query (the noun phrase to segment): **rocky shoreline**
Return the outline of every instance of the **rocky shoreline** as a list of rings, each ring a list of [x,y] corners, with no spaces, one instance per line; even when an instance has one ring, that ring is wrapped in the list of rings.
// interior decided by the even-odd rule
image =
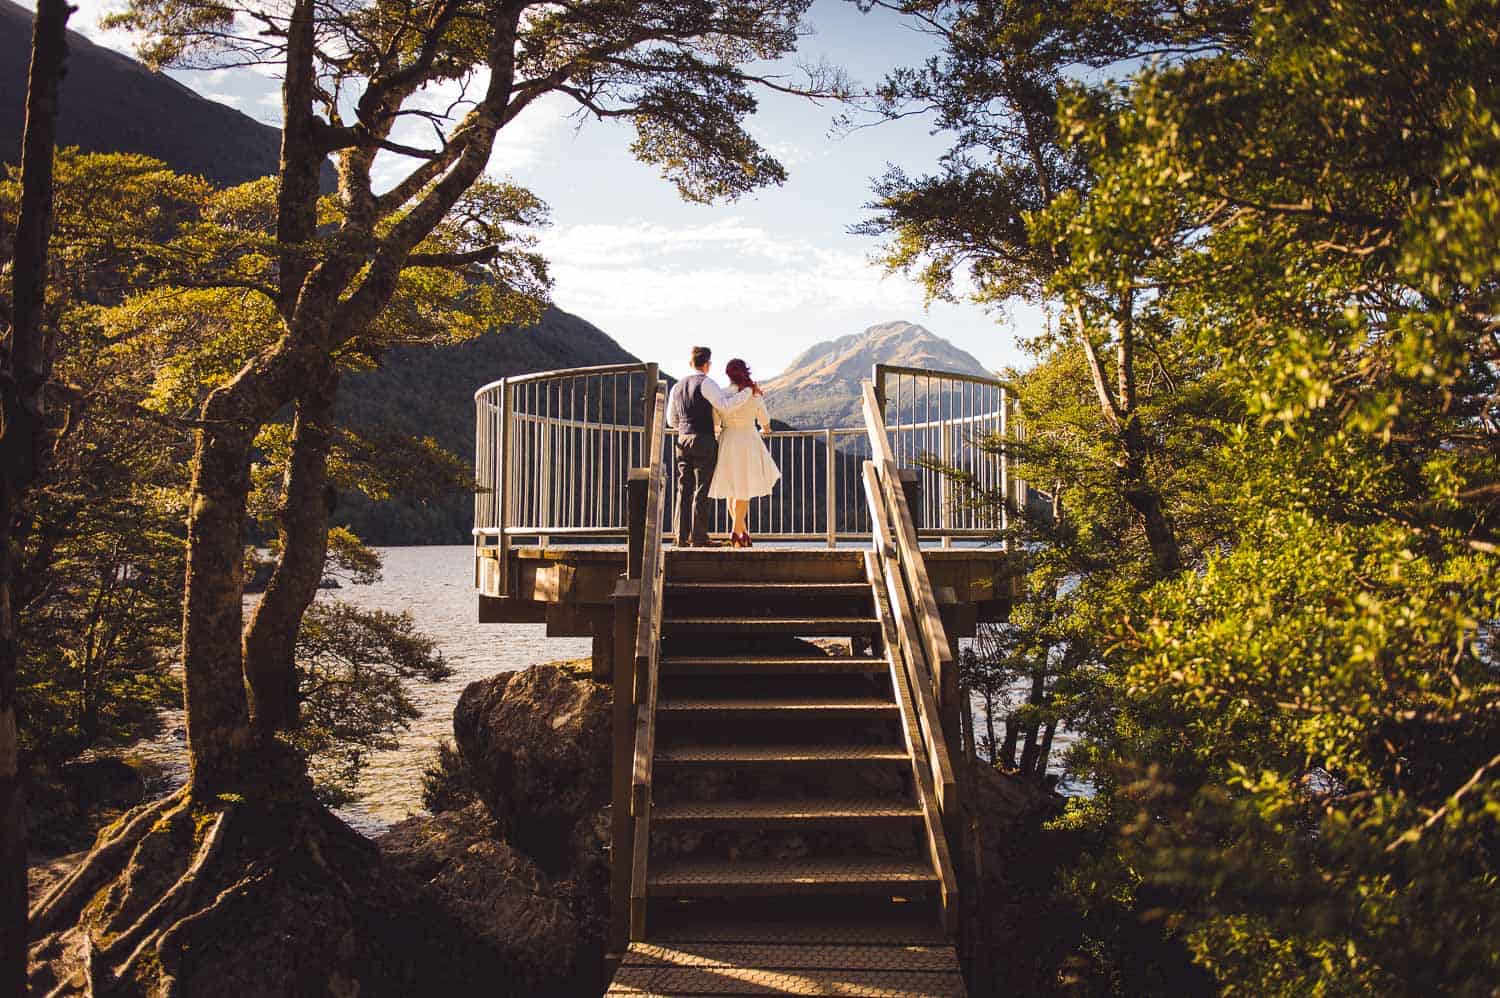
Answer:
[[[453,711],[455,746],[428,775],[425,797],[434,814],[404,820],[366,845],[365,882],[324,903],[306,881],[273,888],[262,910],[293,910],[292,899],[343,927],[348,959],[321,956],[314,943],[287,937],[270,947],[278,959],[267,962],[265,940],[252,941],[241,966],[232,948],[215,957],[218,979],[237,982],[238,994],[409,994],[411,987],[442,994],[572,996],[602,993],[608,911],[611,688],[591,680],[586,663],[551,663],[470,683]],[[1026,932],[1047,879],[1035,858],[1043,821],[1057,812],[1060,799],[1045,789],[981,767],[977,798],[984,869],[980,896],[986,948]],[[33,979],[62,994],[86,992],[88,937],[77,931],[56,933],[35,948]],[[38,864],[33,871],[34,897],[66,874],[82,853]],[[284,926],[234,925],[234,932],[285,933]]]

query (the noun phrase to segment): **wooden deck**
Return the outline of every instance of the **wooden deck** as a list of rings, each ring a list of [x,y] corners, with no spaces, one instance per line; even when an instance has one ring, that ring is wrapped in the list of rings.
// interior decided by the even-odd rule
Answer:
[[[770,995],[858,996],[865,998],[962,998],[965,992],[954,947],[944,942],[863,940],[858,932],[833,930],[798,936],[795,941],[746,941],[723,938],[727,933],[716,933],[713,939],[632,943],[608,991],[608,996],[737,996]]]
[[[825,506],[807,522],[826,528],[827,547],[803,539],[759,544],[754,548],[676,548],[664,539],[668,498],[663,421],[666,392],[649,371],[643,421],[624,428],[644,463],[606,501],[540,482],[554,464],[546,447],[526,458],[535,421],[543,440],[574,447],[600,431],[599,412],[529,414],[515,411],[515,391],[501,384],[499,405],[481,411],[478,455],[496,485],[476,502],[475,582],[481,622],[544,622],[549,636],[592,636],[594,675],[612,683],[610,996],[830,995],[881,998],[964,996],[959,954],[960,892],[972,889],[963,771],[965,698],[958,681],[958,638],[974,635],[979,621],[1005,620],[1022,591],[1019,556],[990,541],[1002,536],[951,500],[942,481],[923,486],[893,445],[881,392],[867,383],[863,403],[870,459],[851,458],[824,435],[826,487],[803,498]],[[974,415],[896,428],[916,459],[917,431],[975,432]],[[977,460],[1007,495],[1028,493],[991,451]],[[998,406],[979,414],[1005,431],[1006,394],[997,381]],[[868,527],[858,544],[839,540],[859,521]],[[925,534],[913,515],[926,509],[937,520]],[[853,488],[868,515],[850,520]]]

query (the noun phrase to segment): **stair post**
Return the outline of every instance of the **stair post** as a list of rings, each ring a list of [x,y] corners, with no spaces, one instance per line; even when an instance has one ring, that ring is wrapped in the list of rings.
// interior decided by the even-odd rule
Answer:
[[[628,526],[627,551],[627,577],[634,580],[640,580],[645,539],[647,490],[650,472],[648,468],[632,468],[629,473],[627,485],[627,504]],[[629,654],[634,656],[634,648],[632,644]]]
[[[636,683],[636,633],[640,594],[639,563],[632,561],[635,577],[622,576],[617,582],[613,595],[613,635],[614,657],[612,676],[610,851],[610,908],[606,946],[607,960],[616,960],[629,946],[630,895],[635,824],[629,811],[635,750],[636,710],[634,691]]]

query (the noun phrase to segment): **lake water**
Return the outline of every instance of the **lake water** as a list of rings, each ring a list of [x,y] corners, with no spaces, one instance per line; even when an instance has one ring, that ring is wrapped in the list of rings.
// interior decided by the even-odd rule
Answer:
[[[381,581],[368,585],[350,586],[323,594],[368,608],[410,613],[419,631],[435,639],[454,674],[439,683],[413,682],[408,691],[421,713],[396,749],[372,754],[359,786],[359,799],[338,812],[348,823],[368,834],[378,834],[391,824],[421,811],[420,777],[440,740],[452,737],[452,711],[465,686],[476,680],[546,662],[587,657],[591,652],[591,639],[546,637],[544,624],[478,624],[476,596],[472,587],[473,548],[466,546],[401,547],[380,549],[384,564]],[[166,719],[167,736],[140,748],[140,753],[162,768],[168,785],[185,779],[185,747],[181,739],[181,711]]]
[[[387,547],[380,550],[384,563],[381,581],[369,585],[351,586],[325,594],[371,609],[411,613],[418,630],[435,639],[454,674],[439,683],[414,682],[408,690],[421,713],[395,750],[373,753],[359,785],[359,799],[338,811],[347,822],[367,834],[377,834],[392,824],[420,811],[420,777],[440,740],[452,737],[452,710],[467,684],[500,672],[518,671],[545,662],[589,657],[592,648],[590,638],[546,638],[544,624],[478,624],[477,605],[472,583],[472,550],[471,546]],[[162,768],[170,784],[185,778],[185,751],[180,735],[181,712],[167,718],[166,731],[179,731],[140,748],[140,752]],[[1060,754],[1072,740],[1069,733],[1060,731],[1054,744],[1054,770]]]

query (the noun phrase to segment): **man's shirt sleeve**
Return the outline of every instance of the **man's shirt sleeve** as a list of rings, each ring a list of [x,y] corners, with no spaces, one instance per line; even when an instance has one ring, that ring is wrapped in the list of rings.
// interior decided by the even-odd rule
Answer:
[[[682,382],[680,380],[673,388],[669,396],[666,417],[667,428],[676,429],[683,418],[684,414],[682,410],[683,402]]]
[[[752,391],[742,390],[732,398],[727,398],[715,381],[711,378],[704,378],[700,390],[713,407],[721,412],[731,412],[746,404],[756,397]]]

